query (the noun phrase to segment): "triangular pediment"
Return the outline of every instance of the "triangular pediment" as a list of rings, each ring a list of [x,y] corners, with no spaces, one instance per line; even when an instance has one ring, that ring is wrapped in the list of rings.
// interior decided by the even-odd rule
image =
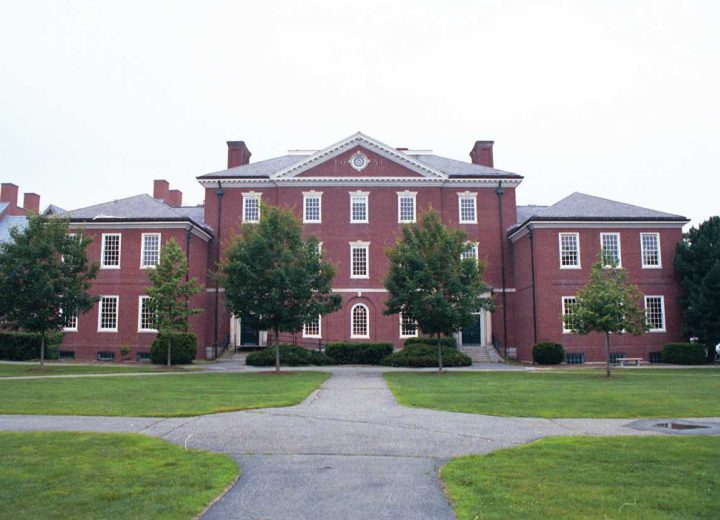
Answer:
[[[352,177],[382,176],[387,177],[410,177],[415,176],[424,178],[439,179],[447,178],[446,174],[398,150],[361,133],[357,132],[351,136],[311,155],[271,175],[274,179],[291,178],[300,176],[319,177],[337,176]],[[342,165],[342,169],[321,167],[338,158],[344,159],[337,164]],[[383,161],[393,167],[378,170],[377,166]],[[385,172],[379,175],[378,171]]]

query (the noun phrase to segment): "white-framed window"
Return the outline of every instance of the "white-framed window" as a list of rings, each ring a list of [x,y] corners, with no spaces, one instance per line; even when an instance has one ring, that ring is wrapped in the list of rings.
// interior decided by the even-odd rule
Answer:
[[[613,264],[618,268],[622,267],[621,258],[621,250],[620,233],[600,233],[601,250],[603,265],[608,267]]]
[[[369,338],[369,314],[367,306],[363,304],[355,304],[351,310],[351,338]]]
[[[260,221],[260,202],[262,193],[252,192],[245,192],[242,194],[243,198],[243,222],[254,223]]]
[[[368,202],[369,192],[364,192],[359,191],[355,192],[350,192],[350,223],[369,223],[368,206]]]
[[[369,278],[369,248],[370,242],[350,242],[350,278]]]
[[[303,324],[303,337],[308,338],[321,338],[321,317],[319,314],[316,319]]]
[[[138,324],[138,332],[158,332],[156,328],[156,314],[150,309],[148,304],[151,297],[144,295],[139,297]]]
[[[407,318],[401,313],[399,314],[400,334],[400,338],[418,337],[418,330],[417,321]]]
[[[101,296],[99,303],[98,322],[98,331],[103,332],[118,332],[118,318],[119,296]]]
[[[101,268],[110,269],[120,269],[121,247],[121,234],[117,233],[110,234],[102,233],[101,258]]]
[[[303,192],[303,223],[321,223],[322,219],[322,192],[311,191],[309,192]]]
[[[640,233],[642,268],[662,268],[660,246],[660,238],[659,233]]]
[[[472,224],[477,223],[477,209],[476,205],[477,199],[477,193],[467,192],[458,193],[459,221],[460,224]]]
[[[461,259],[472,259],[478,261],[478,242],[465,242],[466,249],[461,253]]]
[[[559,233],[559,246],[560,268],[563,269],[577,269],[581,268],[580,256],[579,235],[578,233]]]
[[[160,257],[161,233],[142,233],[141,241],[141,268],[155,268],[159,263]]]
[[[405,192],[397,192],[398,200],[398,223],[412,223],[416,222],[416,196],[417,192],[403,191]]]
[[[67,316],[65,320],[65,324],[63,330],[67,332],[76,332],[78,329],[78,314],[73,314],[75,315]],[[62,310],[61,313],[62,315]]]
[[[666,332],[664,302],[664,296],[645,296],[644,298],[646,321],[648,325],[648,332]]]
[[[572,333],[572,322],[568,325],[564,319],[568,316],[571,321],[574,311],[574,306],[576,305],[577,301],[575,296],[563,296],[562,299],[562,332],[566,334]]]

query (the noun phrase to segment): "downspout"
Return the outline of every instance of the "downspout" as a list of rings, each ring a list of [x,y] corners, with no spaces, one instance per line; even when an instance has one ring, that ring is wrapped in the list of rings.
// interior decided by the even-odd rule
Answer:
[[[533,344],[537,344],[537,329],[536,306],[536,286],[535,271],[534,248],[534,227],[532,224],[528,226],[530,243],[531,263],[531,276],[532,298],[533,326],[534,340]]]
[[[214,331],[214,358],[217,359],[218,351],[218,337],[219,315],[219,289],[218,268],[220,260],[221,228],[222,200],[224,193],[221,185],[221,181],[218,181],[218,188],[216,193],[218,202],[217,224],[216,233],[216,247],[215,270],[215,308]]]
[[[502,181],[499,181],[496,193],[498,197],[499,219],[499,239],[501,258],[501,270],[502,292],[503,314],[503,337],[505,358],[507,359],[507,317],[506,294],[505,256],[504,249],[505,239],[503,215],[503,198],[504,190],[502,186]]]

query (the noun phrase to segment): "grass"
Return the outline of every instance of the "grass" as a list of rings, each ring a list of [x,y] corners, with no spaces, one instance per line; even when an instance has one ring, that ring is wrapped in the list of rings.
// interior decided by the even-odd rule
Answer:
[[[134,434],[112,434],[26,432],[22,433],[0,433],[0,518],[24,519],[99,518],[195,518],[235,480],[239,472],[238,464],[227,456],[194,450],[185,450],[161,440]]]
[[[95,415],[112,416],[180,417],[247,409],[269,407],[288,406],[299,403],[328,378],[329,373],[313,372],[293,372],[281,375],[269,373],[234,374],[199,374],[87,378],[57,378],[22,380],[0,380],[0,414]]]
[[[385,374],[386,381],[399,402],[405,405],[450,411],[505,416],[560,418],[564,417],[593,418],[690,417],[720,416],[720,370],[708,369],[617,369],[611,378],[605,378],[603,370],[589,370],[542,372],[464,372],[446,373],[440,376],[435,373],[398,372]]]
[[[441,469],[441,476],[458,519],[559,518],[717,518],[720,507],[720,437],[635,437],[591,438],[573,437],[544,439],[525,446],[498,451],[484,456],[471,456],[455,459]]]
[[[134,373],[166,371],[175,370],[185,370],[181,368],[166,369],[166,367],[154,365],[97,365],[91,364],[87,365],[57,364],[47,363],[42,367],[38,364],[8,364],[0,363],[0,377],[13,377],[32,376],[55,375],[92,374]]]

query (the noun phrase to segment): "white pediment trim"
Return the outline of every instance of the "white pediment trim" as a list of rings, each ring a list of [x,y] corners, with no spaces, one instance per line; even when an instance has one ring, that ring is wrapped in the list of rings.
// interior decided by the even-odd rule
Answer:
[[[359,132],[311,155],[303,160],[293,164],[271,175],[270,179],[277,179],[295,177],[303,172],[337,156],[354,147],[360,146],[413,171],[424,177],[438,179],[447,179],[448,175],[437,169],[416,160],[412,157]]]

